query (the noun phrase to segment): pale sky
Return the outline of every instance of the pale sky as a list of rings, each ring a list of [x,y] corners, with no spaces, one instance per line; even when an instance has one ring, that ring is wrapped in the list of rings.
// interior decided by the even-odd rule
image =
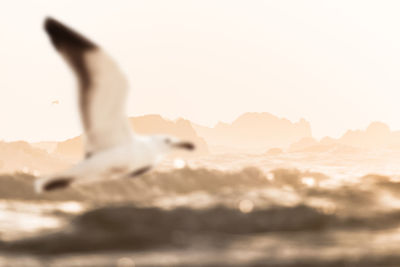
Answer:
[[[349,129],[365,128],[372,121],[383,121],[396,131],[400,128],[400,1],[336,1],[283,1],[183,0],[109,1],[35,0],[2,0],[0,11],[0,140],[26,140],[31,141],[60,140],[72,137],[81,132],[77,110],[75,80],[70,70],[51,46],[41,26],[46,15],[51,15],[88,36],[107,50],[122,67],[131,84],[131,92],[128,102],[128,114],[132,116],[156,113],[171,119],[182,117],[210,127],[219,121],[230,122],[244,112],[267,112],[296,121],[303,117],[311,123],[313,134],[317,139],[327,135],[337,137]],[[51,104],[58,100],[60,104]]]

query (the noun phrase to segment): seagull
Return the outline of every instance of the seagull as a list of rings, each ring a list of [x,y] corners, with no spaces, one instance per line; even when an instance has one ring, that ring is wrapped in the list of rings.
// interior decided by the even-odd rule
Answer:
[[[75,184],[100,181],[115,178],[129,178],[136,177],[151,170],[167,153],[177,149],[194,150],[195,146],[192,142],[184,141],[174,137],[162,135],[144,136],[134,134],[125,113],[125,104],[128,91],[128,83],[117,64],[96,44],[84,36],[51,17],[45,19],[44,28],[50,38],[52,44],[72,69],[77,79],[79,91],[79,104],[81,121],[84,131],[83,135],[85,156],[83,160],[65,171],[37,179],[34,186],[37,193],[52,191],[69,187]]]

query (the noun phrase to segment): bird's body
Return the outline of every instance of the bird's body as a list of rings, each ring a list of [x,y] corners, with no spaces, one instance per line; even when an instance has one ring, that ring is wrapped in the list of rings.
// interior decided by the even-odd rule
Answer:
[[[139,136],[134,134],[125,113],[125,102],[128,91],[128,83],[117,65],[105,52],[92,42],[54,19],[46,19],[45,28],[54,46],[72,68],[78,78],[79,90],[79,102],[81,118],[84,131],[85,159],[64,172],[37,180],[35,186],[37,192],[49,191],[66,187],[71,185],[115,178],[133,177],[141,174],[151,169],[161,158],[164,154],[174,148],[194,149],[193,143],[183,142],[175,138],[164,136]]]
[[[95,181],[107,180],[119,178],[132,178],[136,176],[138,171],[143,170],[150,170],[160,160],[162,156],[159,150],[154,145],[150,138],[136,136],[132,138],[133,142],[124,144],[110,148],[86,158],[81,161],[67,170],[49,177],[38,180],[36,184],[36,191],[40,192],[42,191],[65,187],[70,185],[69,182],[77,184],[88,183]],[[54,183],[59,183],[59,181],[65,181],[64,183],[54,186]],[[140,171],[140,174],[145,173]],[[51,187],[50,189],[46,188]]]

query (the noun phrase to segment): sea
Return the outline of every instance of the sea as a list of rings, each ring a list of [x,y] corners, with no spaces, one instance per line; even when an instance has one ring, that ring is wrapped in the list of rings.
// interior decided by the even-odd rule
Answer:
[[[188,158],[175,156],[168,158],[153,171],[133,179],[120,179],[76,186],[71,188],[38,195],[33,192],[33,182],[40,174],[28,171],[0,174],[0,266],[50,266],[116,266],[120,267],[157,266],[346,266],[400,266],[400,152],[385,150],[342,149],[319,152],[229,153],[219,153]]]

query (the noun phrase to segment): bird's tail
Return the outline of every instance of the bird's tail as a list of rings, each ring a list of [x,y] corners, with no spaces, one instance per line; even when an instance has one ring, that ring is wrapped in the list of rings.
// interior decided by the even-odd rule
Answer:
[[[40,194],[44,192],[52,191],[62,189],[64,189],[70,186],[74,179],[71,177],[67,177],[57,176],[55,177],[39,178],[39,179],[35,181],[34,187],[36,193]]]

